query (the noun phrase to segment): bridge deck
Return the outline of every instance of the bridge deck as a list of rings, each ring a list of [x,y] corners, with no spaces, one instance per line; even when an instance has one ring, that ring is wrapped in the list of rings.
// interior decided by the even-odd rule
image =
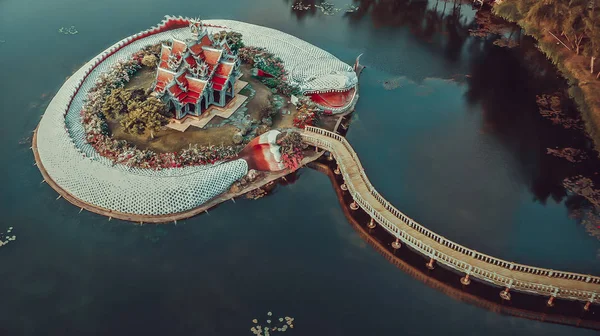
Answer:
[[[333,133],[313,127],[308,127],[302,134],[305,142],[330,151],[335,157],[350,193],[358,204],[388,231],[413,248],[447,266],[493,284],[531,293],[592,302],[600,302],[600,278],[595,276],[550,270],[517,264],[488,256],[455,243],[430,231],[408,218],[381,197],[370,183],[356,154],[345,138]]]

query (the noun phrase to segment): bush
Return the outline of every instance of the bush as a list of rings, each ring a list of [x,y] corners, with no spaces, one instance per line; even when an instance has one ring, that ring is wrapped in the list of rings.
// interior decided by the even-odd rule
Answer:
[[[510,1],[505,1],[501,3],[493,6],[492,12],[497,15],[509,21],[516,22],[524,18],[517,6],[516,2]]]
[[[158,63],[158,57],[152,54],[148,54],[143,57],[141,62],[142,64],[143,65],[147,67],[153,68],[157,67]]]

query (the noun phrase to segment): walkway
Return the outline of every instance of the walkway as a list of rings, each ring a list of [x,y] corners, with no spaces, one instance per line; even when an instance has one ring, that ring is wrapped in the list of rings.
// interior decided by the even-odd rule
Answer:
[[[308,144],[327,150],[334,156],[338,164],[338,172],[342,174],[348,191],[354,199],[351,208],[358,209],[359,205],[376,222],[397,238],[397,243],[402,242],[430,259],[429,266],[433,267],[434,261],[465,274],[462,280],[464,284],[470,283],[469,276],[506,288],[500,293],[503,298],[510,300],[509,290],[516,290],[550,297],[547,304],[552,305],[555,297],[586,302],[585,309],[589,309],[591,303],[600,303],[600,277],[533,267],[502,260],[470,249],[449,240],[429,230],[403,214],[380,195],[371,184],[367,177],[356,153],[345,138],[335,133],[309,126],[302,133],[303,140]]]

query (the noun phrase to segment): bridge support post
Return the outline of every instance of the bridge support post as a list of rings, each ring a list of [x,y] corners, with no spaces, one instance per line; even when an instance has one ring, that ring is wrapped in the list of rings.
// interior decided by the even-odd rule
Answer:
[[[338,165],[334,171],[334,172],[336,175],[340,175],[341,173],[341,171],[339,165]]]
[[[370,229],[374,229],[376,226],[376,225],[373,218],[371,218],[369,224],[366,226]]]
[[[547,302],[548,303],[546,303],[548,307],[553,307],[554,305],[554,301],[555,297],[553,296],[551,296]]]
[[[353,201],[350,205],[350,209],[354,210],[358,210],[359,208],[358,203],[357,205],[356,201]]]
[[[340,190],[347,191],[348,189],[348,188],[346,184],[344,182],[343,184],[341,184],[340,188],[342,189]]]
[[[466,286],[470,285],[471,281],[470,279],[470,275],[468,274],[465,275],[465,276],[460,279],[461,284],[465,286]]]
[[[511,294],[509,292],[510,289],[507,287],[502,291],[500,293],[500,297],[504,300],[509,301],[511,298]]]
[[[393,249],[398,250],[400,247],[401,249],[401,244],[398,237],[397,239],[396,237],[396,239],[391,245]]]
[[[586,312],[590,310],[591,305],[591,301],[588,301],[584,306],[584,311],[586,311]]]
[[[434,263],[435,262],[434,258],[430,258],[429,262],[426,265],[426,266],[429,270],[433,270],[435,268]]]
[[[334,159],[334,158],[331,152],[329,152],[327,156],[327,160],[329,161],[333,161]]]

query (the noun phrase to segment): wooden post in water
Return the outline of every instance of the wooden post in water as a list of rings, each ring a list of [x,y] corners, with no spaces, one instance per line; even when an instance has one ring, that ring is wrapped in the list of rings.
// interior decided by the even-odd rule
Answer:
[[[555,297],[553,296],[551,296],[547,302],[547,306],[549,307],[553,307],[554,305],[554,301]]]
[[[466,286],[470,285],[471,281],[469,277],[471,276],[468,274],[465,275],[465,276],[460,279],[461,284],[465,286]]]
[[[396,237],[396,239],[391,245],[393,249],[398,250],[400,247],[401,249],[401,244],[398,237],[397,239]]]
[[[426,266],[429,270],[433,270],[435,268],[434,263],[435,261],[433,257],[432,257],[426,265]]]
[[[502,291],[500,293],[500,297],[504,300],[508,301],[511,300],[511,294],[509,292],[509,288],[507,287]]]
[[[366,226],[370,229],[374,229],[376,226],[376,225],[373,218],[371,218],[369,224]]]
[[[353,201],[350,205],[350,209],[354,210],[358,210],[359,207],[357,203],[355,202],[357,201]]]

